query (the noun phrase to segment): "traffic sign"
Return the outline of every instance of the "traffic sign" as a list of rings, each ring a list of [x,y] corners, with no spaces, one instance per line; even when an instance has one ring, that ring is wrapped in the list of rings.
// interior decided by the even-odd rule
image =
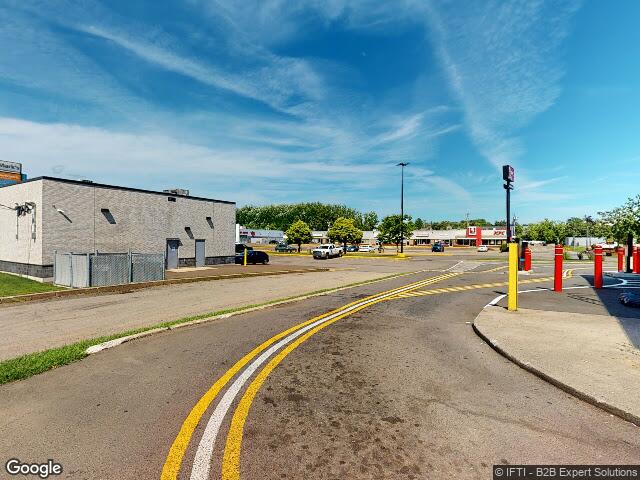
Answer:
[[[503,168],[503,180],[509,182],[513,182],[515,179],[515,171],[513,167],[509,165],[504,165]]]

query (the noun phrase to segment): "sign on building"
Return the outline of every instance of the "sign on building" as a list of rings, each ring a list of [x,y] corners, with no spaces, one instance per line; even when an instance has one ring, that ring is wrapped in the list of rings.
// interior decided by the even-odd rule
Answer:
[[[5,161],[4,160],[0,160],[0,172],[4,172],[16,174],[20,175],[22,172],[22,165],[21,163]]]
[[[0,186],[5,186],[14,184],[19,183],[24,180],[24,176],[22,173],[22,164],[16,162],[12,162],[0,160]]]

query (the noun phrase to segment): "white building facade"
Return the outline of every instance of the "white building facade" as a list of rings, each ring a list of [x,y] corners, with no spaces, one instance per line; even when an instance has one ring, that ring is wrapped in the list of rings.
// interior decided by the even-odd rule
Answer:
[[[131,251],[137,253],[165,253],[167,269],[182,266],[196,266],[234,262],[235,220],[235,203],[198,197],[48,177],[40,177],[0,188],[0,270],[46,280],[53,277],[54,252],[91,253],[95,252],[116,253]]]

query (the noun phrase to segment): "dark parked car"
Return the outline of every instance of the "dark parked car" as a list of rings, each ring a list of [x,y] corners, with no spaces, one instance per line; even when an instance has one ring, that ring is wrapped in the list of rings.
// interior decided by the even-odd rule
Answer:
[[[235,246],[235,254],[244,253],[245,248],[246,249],[251,251],[252,249],[253,251],[253,247],[244,244],[238,243],[236,243]]]
[[[267,253],[262,251],[258,251],[254,250],[249,247],[247,250],[247,264],[255,264],[260,263],[265,264],[269,263],[269,257]],[[244,251],[240,252],[237,252],[235,256],[235,264],[244,264]]]
[[[348,245],[346,249],[347,252],[357,252],[359,249],[358,245]]]
[[[275,248],[276,253],[277,252],[288,253],[296,252],[297,248],[291,245],[289,245],[285,243],[279,243]]]
[[[443,243],[437,242],[438,243],[434,243],[432,247],[432,252],[444,252],[445,246]]]

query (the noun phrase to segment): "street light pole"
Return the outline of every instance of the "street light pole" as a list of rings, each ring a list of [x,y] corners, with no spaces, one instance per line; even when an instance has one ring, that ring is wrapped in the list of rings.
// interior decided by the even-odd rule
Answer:
[[[401,166],[401,220],[400,235],[401,233],[400,251],[401,255],[403,253],[404,237],[404,168],[410,163],[406,162],[400,162],[395,166]]]

